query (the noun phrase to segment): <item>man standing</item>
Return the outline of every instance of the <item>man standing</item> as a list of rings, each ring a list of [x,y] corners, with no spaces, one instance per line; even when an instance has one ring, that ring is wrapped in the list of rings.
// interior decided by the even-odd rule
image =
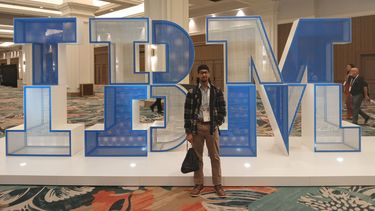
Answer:
[[[361,110],[361,105],[364,97],[366,99],[365,100],[369,101],[368,88],[367,82],[359,75],[359,68],[355,67],[351,69],[350,74],[352,78],[350,82],[350,86],[349,90],[351,95],[352,95],[352,101],[353,117],[352,121],[354,124],[358,124],[358,115],[360,114],[365,120],[365,125],[371,117]]]
[[[352,119],[352,102],[351,95],[349,91],[350,86],[350,82],[352,78],[350,74],[351,68],[353,68],[356,66],[353,64],[347,64],[345,67],[345,81],[343,82],[344,90],[345,101],[347,112],[347,119]]]
[[[199,195],[203,188],[203,153],[204,143],[205,141],[210,156],[212,172],[212,178],[216,193],[220,196],[226,196],[221,184],[221,169],[219,149],[219,135],[218,126],[224,123],[224,121],[226,114],[226,105],[222,91],[210,83],[210,78],[209,69],[207,65],[200,65],[197,70],[199,80],[197,86],[189,91],[186,97],[184,117],[185,122],[184,126],[186,133],[186,138],[192,145],[199,159],[199,170],[194,172],[194,181],[195,185],[190,195],[194,197]]]

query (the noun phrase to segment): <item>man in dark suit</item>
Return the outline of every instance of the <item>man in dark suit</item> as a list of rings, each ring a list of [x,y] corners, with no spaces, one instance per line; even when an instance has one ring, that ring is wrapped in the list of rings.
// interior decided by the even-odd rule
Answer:
[[[347,119],[352,119],[352,102],[351,95],[349,91],[350,86],[350,82],[352,78],[350,74],[351,69],[355,67],[355,65],[353,64],[347,64],[345,67],[345,80],[343,83],[344,92],[346,108],[347,110]]]
[[[370,99],[368,93],[368,85],[366,81],[359,74],[359,68],[355,67],[351,69],[350,74],[352,78],[350,82],[350,86],[349,90],[351,95],[352,95],[352,101],[353,117],[352,121],[354,124],[358,124],[358,115],[361,115],[365,120],[365,124],[369,121],[370,117],[369,115],[368,115],[360,109],[363,99],[367,101],[371,100]]]

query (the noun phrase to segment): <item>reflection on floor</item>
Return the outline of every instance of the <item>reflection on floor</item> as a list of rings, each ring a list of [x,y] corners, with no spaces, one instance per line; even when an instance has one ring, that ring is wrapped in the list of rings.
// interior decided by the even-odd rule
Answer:
[[[359,186],[345,187],[225,187],[227,196],[223,198],[218,197],[214,192],[212,187],[205,187],[199,197],[190,197],[189,192],[191,187],[92,187],[86,186],[82,187],[72,186],[0,186],[0,206],[1,210],[160,210],[164,211],[171,210],[182,210],[186,211],[205,210],[320,210],[375,210],[375,187],[371,186],[363,187]]]
[[[91,126],[97,123],[103,123],[104,97],[102,86],[96,86],[95,91],[95,96],[79,97],[68,97],[68,123],[85,123],[86,127]],[[4,130],[11,127],[19,125],[23,123],[23,108],[22,103],[23,89],[0,86],[0,137],[4,136]],[[257,136],[274,136],[271,128],[265,111],[260,99],[258,97],[257,102]],[[148,106],[141,108],[141,122],[148,123],[153,121],[162,119],[162,116],[156,112],[152,112]],[[361,135],[368,136],[374,136],[375,132],[374,128],[375,124],[375,120],[370,120],[367,125],[361,125],[363,130]],[[301,118],[299,114],[296,118],[294,126],[292,130],[292,136],[299,136],[301,132],[301,126],[300,128]],[[373,117],[375,117],[375,105],[369,105],[362,109]],[[344,110],[342,114],[346,114]],[[364,121],[360,119],[359,122]]]

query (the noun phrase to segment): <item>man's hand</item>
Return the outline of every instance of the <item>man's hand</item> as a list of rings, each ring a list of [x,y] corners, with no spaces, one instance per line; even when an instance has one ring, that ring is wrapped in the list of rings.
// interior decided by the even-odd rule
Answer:
[[[192,133],[187,133],[186,136],[186,140],[192,144],[193,140],[193,136]]]

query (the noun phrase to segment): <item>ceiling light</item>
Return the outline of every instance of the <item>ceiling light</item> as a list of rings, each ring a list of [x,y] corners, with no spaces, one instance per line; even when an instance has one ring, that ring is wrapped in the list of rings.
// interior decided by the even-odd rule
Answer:
[[[136,167],[136,163],[130,163],[130,165],[128,165],[132,168],[135,168]]]
[[[344,159],[345,158],[340,157],[336,158],[337,161],[341,163],[342,161],[343,163]]]
[[[125,17],[134,15],[139,14],[144,12],[144,3],[143,3],[136,6],[130,7],[120,10],[108,13],[103,15],[97,16],[98,17],[103,18],[120,17]]]

